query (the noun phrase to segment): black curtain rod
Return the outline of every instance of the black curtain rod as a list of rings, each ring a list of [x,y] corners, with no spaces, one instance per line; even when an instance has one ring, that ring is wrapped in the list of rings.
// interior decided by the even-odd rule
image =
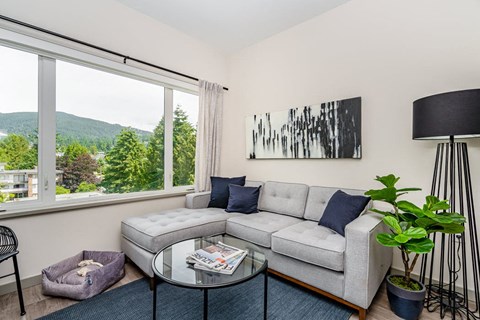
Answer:
[[[189,75],[166,68],[144,61],[139,59],[133,58],[115,51],[114,51],[101,47],[64,35],[30,24],[11,18],[6,16],[0,15],[0,19],[20,25],[38,31],[73,42],[92,48],[98,50],[123,58],[123,63],[126,64],[127,60],[130,60],[151,67],[159,69],[163,71],[196,81],[199,81],[199,79]],[[222,88],[227,91],[230,90],[226,87]]]

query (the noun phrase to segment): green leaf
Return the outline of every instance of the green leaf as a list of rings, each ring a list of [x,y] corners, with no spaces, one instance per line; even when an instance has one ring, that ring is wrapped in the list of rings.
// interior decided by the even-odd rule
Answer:
[[[399,217],[401,220],[406,222],[413,223],[417,218],[418,217],[414,215],[409,213],[402,213],[404,214],[400,214]]]
[[[437,197],[432,195],[428,195],[427,197],[426,195],[426,204],[428,208],[430,208],[436,203],[440,201]]]
[[[450,205],[449,205],[447,200],[443,200],[441,201],[436,203],[432,205],[433,206],[429,209],[432,211],[437,211],[441,210],[444,211],[450,209]]]
[[[415,221],[416,225],[425,229],[428,227],[429,227],[436,224],[437,222],[429,218],[425,217],[421,218],[420,218],[416,220]]]
[[[404,212],[411,213],[415,215],[419,218],[423,217],[424,215],[424,213],[422,209],[418,207],[414,204],[408,201],[402,200],[403,201],[398,201],[397,205],[399,209],[403,211]]]
[[[440,214],[436,214],[428,210],[425,210],[424,212],[427,217],[439,223],[450,224],[448,223],[453,223],[453,218],[447,215]]]
[[[425,238],[427,235],[427,233],[425,229],[420,227],[414,227],[407,229],[403,234],[413,239],[418,239]]]
[[[386,188],[377,190],[373,189],[366,192],[364,194],[370,196],[372,200],[379,200],[387,202],[392,204],[395,203],[395,202],[397,198],[396,189],[392,187],[388,187]]]
[[[376,238],[379,243],[385,246],[390,247],[397,247],[401,245],[401,244],[397,242],[394,238],[394,235],[385,233],[380,233],[382,234],[377,234]]]
[[[437,226],[441,227],[441,229],[437,231],[449,234],[456,234],[464,232],[464,227],[463,225],[455,224],[438,224]]]
[[[432,234],[430,233],[441,232],[445,229],[439,225],[441,224],[436,224],[431,226],[430,226],[426,228],[427,232],[427,233]]]
[[[447,216],[451,218],[453,223],[460,224],[466,223],[466,219],[463,215],[456,213],[442,213],[441,215]]]
[[[395,233],[400,234],[402,233],[402,230],[396,218],[392,216],[387,216],[383,218],[384,223],[392,229]]]
[[[401,221],[399,224],[403,232],[408,229],[411,225],[410,223],[405,221]]]
[[[450,207],[447,200],[439,200],[439,198],[435,196],[431,195],[427,196],[426,197],[426,208],[431,211],[436,212],[434,211],[444,210],[448,210]]]
[[[408,251],[421,254],[428,253],[433,249],[434,245],[433,241],[431,239],[427,238],[422,238],[424,239],[413,239],[408,242],[404,244],[403,244]]]
[[[375,180],[376,180],[382,183],[386,188],[394,187],[396,183],[400,178],[395,176],[396,175],[390,174],[386,176],[377,176]]]
[[[405,192],[416,191],[420,191],[423,189],[419,188],[404,188],[396,190],[399,192]]]
[[[385,216],[391,216],[393,215],[392,212],[384,211],[373,208],[368,210],[370,210],[370,211],[381,214]]]
[[[395,241],[400,242],[398,243],[404,244],[408,242],[410,239],[411,241],[411,237],[408,236],[404,234],[399,234],[394,237]]]

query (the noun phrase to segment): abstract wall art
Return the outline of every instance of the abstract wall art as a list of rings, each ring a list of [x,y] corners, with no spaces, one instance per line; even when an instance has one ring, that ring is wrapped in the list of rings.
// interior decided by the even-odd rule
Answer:
[[[347,99],[294,108],[283,111],[258,114],[246,118],[246,156],[250,159],[280,159],[323,158],[327,159],[346,158],[361,159],[361,97]]]

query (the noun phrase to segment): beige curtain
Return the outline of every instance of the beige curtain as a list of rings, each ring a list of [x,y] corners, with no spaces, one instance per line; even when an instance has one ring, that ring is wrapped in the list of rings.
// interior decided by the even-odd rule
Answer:
[[[195,188],[196,192],[206,191],[210,190],[210,176],[214,176],[219,174],[220,164],[220,151],[222,124],[223,104],[223,86],[202,80],[199,80],[199,110],[197,134],[196,147],[195,170]]]

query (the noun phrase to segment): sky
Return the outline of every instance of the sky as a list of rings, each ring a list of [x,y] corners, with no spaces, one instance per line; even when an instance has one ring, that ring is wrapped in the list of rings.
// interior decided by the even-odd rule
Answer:
[[[164,96],[163,87],[149,83],[57,60],[56,67],[57,78],[56,95],[57,110],[79,116],[149,131],[153,131],[163,115]],[[5,113],[25,111],[38,112],[38,55],[0,46],[0,112]],[[180,105],[187,113],[192,124],[196,125],[198,117],[198,96],[174,90],[174,106]]]

